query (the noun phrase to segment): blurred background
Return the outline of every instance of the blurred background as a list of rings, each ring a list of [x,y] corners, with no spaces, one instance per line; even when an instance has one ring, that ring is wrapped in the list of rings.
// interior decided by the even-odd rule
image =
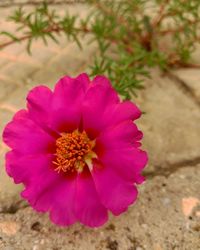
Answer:
[[[1,141],[0,148],[0,250],[68,250],[72,249],[89,250],[97,249],[124,250],[200,250],[200,82],[200,50],[199,43],[200,5],[199,0],[182,0],[138,1],[134,0],[114,1],[87,1],[65,0],[46,1],[12,0],[0,0],[0,128],[1,132],[14,113],[26,105],[25,100],[28,91],[39,84],[44,84],[52,88],[61,76],[66,75],[75,76],[82,72],[87,72],[92,76],[99,74],[107,75],[123,99],[131,99],[140,107],[144,114],[137,124],[144,133],[143,148],[149,153],[149,165],[144,171],[146,182],[139,187],[140,194],[137,202],[125,213],[118,217],[110,216],[109,222],[100,229],[90,229],[77,224],[67,228],[60,228],[50,223],[47,215],[36,213],[19,197],[22,186],[13,184],[12,180],[6,175],[4,157],[8,149]],[[77,21],[72,21],[75,15]],[[34,21],[37,15],[38,21]]]

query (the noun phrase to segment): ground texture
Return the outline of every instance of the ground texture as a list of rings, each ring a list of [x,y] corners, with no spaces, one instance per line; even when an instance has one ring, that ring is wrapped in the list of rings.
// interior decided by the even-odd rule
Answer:
[[[163,75],[157,70],[152,71],[152,79],[144,82],[145,89],[141,91],[138,98],[134,100],[146,114],[137,123],[144,133],[144,143],[143,148],[149,152],[149,164],[145,171],[147,182],[139,188],[140,194],[137,203],[121,216],[117,217],[110,216],[109,222],[100,229],[89,229],[78,224],[72,226],[68,228],[60,228],[50,223],[47,215],[35,213],[20,197],[21,186],[14,185],[11,179],[6,176],[4,165],[4,156],[7,149],[1,142],[0,149],[0,249],[5,250],[85,250],[102,249],[119,250],[200,250],[200,244],[200,70],[190,69],[179,69]],[[82,52],[73,44],[68,43],[65,39],[61,37],[59,46],[51,43],[46,48],[39,42],[34,44],[31,58],[26,52],[23,44],[17,44],[0,51],[0,132],[11,118],[14,112],[25,106],[25,98],[28,90],[39,84],[45,84],[52,88],[58,78],[66,74],[75,75],[87,69],[88,62],[95,51],[95,46],[86,46]],[[12,31],[14,27],[5,21],[13,7],[0,8],[0,27]],[[69,9],[84,14],[84,6],[77,4]],[[58,6],[59,11],[63,11],[63,6]],[[8,3],[12,1],[4,1]]]

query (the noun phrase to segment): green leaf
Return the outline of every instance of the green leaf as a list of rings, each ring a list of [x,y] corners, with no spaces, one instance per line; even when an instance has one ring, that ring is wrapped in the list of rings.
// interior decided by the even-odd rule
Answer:
[[[19,42],[19,38],[15,36],[15,35],[5,31],[2,31],[0,34],[3,35],[5,35],[12,39],[14,41]]]

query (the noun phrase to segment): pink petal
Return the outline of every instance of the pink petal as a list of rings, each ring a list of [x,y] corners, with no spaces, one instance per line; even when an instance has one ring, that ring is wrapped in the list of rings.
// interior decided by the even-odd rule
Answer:
[[[67,178],[55,172],[53,168],[52,163],[54,156],[52,155],[34,155],[22,156],[12,151],[7,154],[7,162],[6,166],[8,174],[14,179],[15,183],[19,183],[23,182],[26,186],[26,189],[22,193],[22,197],[28,200],[34,209],[41,212],[45,212],[50,210],[50,216],[53,222],[60,225],[68,225],[73,224],[76,220],[74,213],[74,206],[76,182],[71,178]]]
[[[36,166],[37,170],[33,170],[29,169],[29,173],[30,177],[26,180],[25,179],[24,183],[26,186],[25,190],[21,193],[22,197],[26,199],[31,205],[34,208],[38,211],[43,211],[41,212],[47,211],[50,207],[51,203],[53,203],[53,199],[52,195],[49,199],[44,200],[47,202],[39,202],[41,198],[45,195],[48,195],[51,191],[59,182],[59,174],[53,169],[51,161],[46,161],[45,163],[45,159],[42,161],[37,165]],[[33,176],[31,176],[32,174],[33,172]],[[32,165],[34,162],[33,160]]]
[[[22,183],[27,184],[29,183],[40,174],[43,168],[46,168],[47,171],[52,171],[52,162],[54,158],[54,156],[50,154],[24,155],[18,154],[20,153],[13,151],[11,151],[6,154],[6,170],[9,176],[13,178],[15,182],[15,183],[19,183],[24,182]]]
[[[133,103],[129,101],[125,101],[116,105],[115,109],[113,109],[113,113],[108,113],[108,117],[112,123],[112,124],[116,124],[126,120],[135,120],[137,119],[141,116],[141,112],[137,106]]]
[[[55,131],[52,131],[51,125],[50,123],[52,119],[51,111],[52,109],[52,102],[53,94],[51,90],[48,87],[44,86],[40,86],[36,87],[30,91],[27,97],[27,103],[28,111],[30,119],[31,119],[38,124],[38,126],[42,127],[46,132],[56,136],[56,135]]]
[[[83,173],[78,175],[77,180],[77,188],[76,193],[77,191],[76,200],[76,205],[75,209],[76,213],[76,217],[80,220],[80,222],[88,226],[93,227],[97,227],[103,225],[108,219],[107,210],[102,204],[99,199],[94,183],[90,174],[87,174]]]
[[[130,120],[121,123],[113,127],[111,127],[106,130],[102,132],[96,140],[96,151],[98,155],[101,155],[101,152],[110,149],[118,149],[129,148],[133,146],[138,146],[137,142],[142,136],[142,132],[138,130],[137,126],[131,121]]]
[[[71,217],[73,213],[73,207],[70,207],[71,197],[71,191],[75,193],[75,184],[73,189],[71,185],[73,182],[68,178],[66,176],[62,175],[55,171],[52,167],[52,162],[47,162],[46,164],[41,162],[41,164],[37,166],[37,175],[35,172],[27,184],[26,182],[26,189],[21,193],[22,197],[26,199],[34,209],[40,212],[45,212],[49,210],[51,214],[51,217],[54,223],[63,224],[69,224],[73,223],[72,220],[74,221],[74,215],[71,219],[66,217]],[[31,170],[29,174],[32,174]],[[62,202],[60,201],[62,196]],[[73,199],[74,202],[74,196]]]
[[[116,92],[114,90],[108,82],[108,80],[104,77],[98,77],[93,81],[94,83],[89,89],[86,94],[82,105],[83,125],[84,130],[85,130],[89,133],[91,137],[95,137],[102,130],[104,114],[109,108],[109,107],[114,105],[115,104],[119,103],[119,99]]]
[[[51,200],[52,204],[50,210],[50,217],[53,222],[58,225],[63,226],[68,226],[76,222],[78,220],[75,216],[74,209],[74,205],[76,197],[75,198],[76,192],[76,179],[74,178],[63,178],[57,184],[52,187],[50,187],[47,198]],[[39,202],[42,202],[41,196],[40,198]],[[45,200],[46,197],[44,195],[43,199]]]
[[[144,177],[140,175],[143,169],[147,163],[148,159],[146,152],[143,151],[139,149],[133,147],[131,148],[122,149],[106,150],[102,156],[101,154],[100,160],[103,164],[105,167],[109,167],[116,171],[119,175],[129,181],[131,181],[139,184],[143,182],[144,181]]]
[[[84,87],[86,91],[88,89],[90,84],[90,80],[87,74],[85,73],[83,73],[79,75],[75,78],[78,82],[82,82],[81,83]]]
[[[111,106],[111,104],[104,113],[101,120],[102,124],[102,128],[100,129],[104,130],[117,125],[120,123],[127,121],[133,121],[139,118],[141,114],[140,110],[138,109],[136,105],[129,101],[124,101],[126,102],[119,103]],[[139,141],[142,138],[138,138]]]
[[[124,101],[124,102],[108,106],[106,110],[102,116],[101,122],[102,127],[101,128],[102,130],[108,127],[117,125],[122,122],[124,121],[131,120],[135,120],[139,118],[141,114],[140,110],[138,109],[136,105],[129,101]]]
[[[39,190],[34,187],[36,186],[28,186],[21,194],[22,198],[26,199],[32,207],[34,209],[38,212],[49,212],[52,207],[53,205],[54,207],[55,198],[57,194],[54,193],[54,185],[56,190],[57,190],[57,186],[59,185],[59,182],[57,182],[53,179],[47,179],[49,180],[45,180],[44,183],[42,183],[43,190]],[[56,223],[55,221],[52,222]]]
[[[127,210],[128,206],[133,203],[136,199],[138,193],[136,187],[129,182],[124,181],[116,172],[112,167],[104,166],[101,165],[97,163],[94,163],[93,172],[92,170],[92,175],[94,179],[95,185],[101,201],[107,209],[111,210],[111,211],[114,215],[118,215],[123,212]]]
[[[111,87],[112,85],[109,79],[106,77],[102,75],[97,75],[93,80],[93,82],[92,80],[93,85],[100,85],[98,84],[102,85],[102,83],[105,87],[107,84],[107,87]]]
[[[127,101],[120,103],[116,91],[112,87],[111,83],[106,77],[102,76],[98,76],[94,78],[93,83],[87,92],[86,96],[84,100],[82,108],[83,114],[83,126],[86,131],[91,134],[91,137],[96,137],[101,131],[107,127],[115,125],[123,121],[128,120],[134,120],[140,117],[141,113],[137,106],[129,101]]]
[[[27,104],[29,112],[30,115],[33,120],[40,123],[41,122],[47,122],[49,118],[49,115],[51,107],[51,103],[53,95],[52,91],[47,87],[45,86],[37,86],[30,91],[27,97],[27,100],[28,104]]]
[[[47,153],[52,152],[53,149],[54,151],[55,139],[45,132],[32,121],[29,119],[23,118],[19,118],[19,119],[15,117],[14,120],[9,123],[8,123],[3,132],[3,139],[6,144],[10,147],[18,152],[25,153],[33,154],[34,153]]]
[[[67,76],[62,78],[57,84],[55,88],[52,103],[52,121],[51,119],[52,127],[54,128],[58,131],[62,132],[71,131],[76,129],[79,127],[81,120],[81,104],[83,99],[85,95],[85,93],[88,87],[88,83],[85,75],[81,75],[74,79]]]
[[[29,116],[27,110],[24,109],[20,109],[22,110],[17,111],[13,117],[13,120],[23,118],[29,118]]]

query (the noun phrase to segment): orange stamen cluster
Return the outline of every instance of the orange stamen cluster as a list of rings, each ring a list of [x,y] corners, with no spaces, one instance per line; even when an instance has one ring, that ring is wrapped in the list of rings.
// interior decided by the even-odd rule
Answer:
[[[80,133],[77,129],[71,133],[63,133],[56,141],[56,160],[53,162],[57,167],[54,169],[59,172],[61,171],[66,172],[71,171],[69,172],[74,172],[75,170],[78,172],[82,172],[88,158],[89,159],[94,154],[92,150],[95,144],[93,140],[92,142],[88,137],[85,131],[81,132]]]

